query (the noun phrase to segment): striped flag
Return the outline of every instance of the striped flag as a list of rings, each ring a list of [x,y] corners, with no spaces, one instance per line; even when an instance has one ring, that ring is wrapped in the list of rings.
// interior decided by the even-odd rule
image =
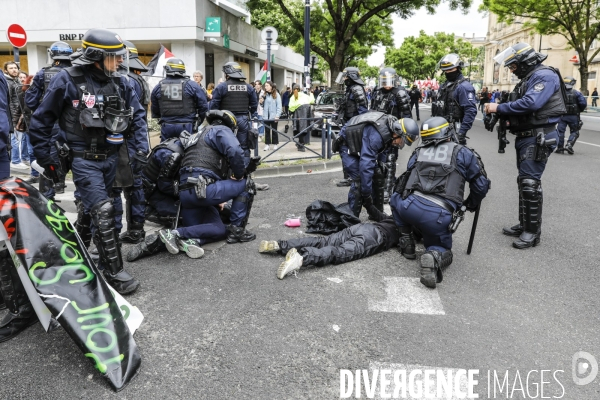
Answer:
[[[163,70],[167,59],[175,57],[172,53],[161,44],[159,51],[155,54],[147,66],[148,69],[149,70],[141,74],[147,76],[163,77]]]
[[[259,80],[263,86],[268,79],[267,74],[267,60],[265,60],[263,67],[257,75],[255,79],[255,81]]]

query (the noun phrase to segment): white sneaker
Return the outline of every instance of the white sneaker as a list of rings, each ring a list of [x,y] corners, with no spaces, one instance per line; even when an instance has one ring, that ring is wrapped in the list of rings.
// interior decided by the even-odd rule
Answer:
[[[280,249],[277,241],[266,241],[262,240],[259,246],[259,253],[277,253]]]
[[[183,251],[191,258],[196,259],[200,258],[204,255],[204,251],[198,244],[194,239],[185,239],[177,238],[177,245],[179,250]]]
[[[13,163],[10,164],[12,169],[23,170],[30,170],[30,167],[25,164],[21,162],[17,164]]]
[[[266,145],[263,150],[264,151],[268,151],[269,149],[269,145]]]
[[[278,146],[276,145],[274,145],[273,148],[273,150],[277,150]]]
[[[286,255],[286,260],[280,266],[278,270],[277,275],[278,279],[282,280],[285,276],[298,270],[301,268],[303,261],[303,257],[297,252],[296,248],[292,248]]]

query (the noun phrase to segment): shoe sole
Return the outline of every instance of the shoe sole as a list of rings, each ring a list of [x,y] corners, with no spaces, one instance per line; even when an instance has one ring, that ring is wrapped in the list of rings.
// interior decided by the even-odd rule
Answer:
[[[136,240],[134,240],[128,237],[120,237],[120,241],[123,243],[130,244],[137,244],[142,242],[143,240],[144,242],[144,238],[142,237]]]
[[[165,245],[167,249],[168,252],[172,254],[177,254],[179,253],[179,249],[177,246],[173,247],[173,245],[165,238],[163,236],[162,232],[159,232],[159,236],[161,240]]]
[[[13,335],[2,339],[0,339],[0,343],[6,342],[7,341],[17,336],[22,332],[28,328],[38,323],[39,321],[40,320],[36,318],[36,320],[31,322],[21,330]]]
[[[193,245],[184,245],[182,246],[178,246],[178,247],[180,251],[184,251],[189,258],[196,259],[203,257],[203,256],[205,252],[204,251],[201,247]]]
[[[274,246],[270,245],[273,244],[269,241],[261,241],[260,245],[259,246],[259,253],[276,253],[279,249],[277,246],[277,250]]]
[[[416,259],[416,252],[415,254],[411,254],[401,253],[403,257],[407,259],[412,260]]]
[[[435,260],[431,254],[423,254],[420,259],[421,267],[421,275],[423,274],[423,270],[425,269],[433,271],[434,275],[434,280],[432,281],[428,280],[421,276],[420,281],[424,286],[434,289],[436,288],[436,283],[437,279],[435,271]]]
[[[520,236],[522,232],[523,231],[519,232],[516,231],[513,233],[503,230],[502,233],[507,236],[516,237],[520,237]]]
[[[115,288],[120,295],[128,295],[134,293],[139,288],[140,284],[138,281],[136,284],[129,287],[126,290],[120,291]]]
[[[282,280],[290,273],[299,269],[301,264],[295,268],[292,262],[296,257],[296,256],[300,257],[300,256],[295,248],[293,248],[286,254],[286,260],[282,263],[278,269],[277,274],[278,279]]]
[[[533,247],[535,247],[540,244],[541,239],[540,238],[536,238],[531,244],[523,245],[517,245],[516,242],[513,242],[513,247],[519,249],[525,249]],[[525,243],[524,241],[523,243]]]

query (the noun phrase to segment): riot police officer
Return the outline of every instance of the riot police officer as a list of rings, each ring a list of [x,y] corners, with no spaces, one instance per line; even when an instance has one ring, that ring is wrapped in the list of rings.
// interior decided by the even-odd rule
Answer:
[[[257,167],[253,158],[246,167],[244,160],[244,153],[234,133],[237,127],[235,116],[230,111],[212,110],[207,114],[207,121],[210,125],[185,139],[181,138],[185,153],[181,162],[179,193],[181,204],[182,227],[175,230],[164,229],[158,232],[170,253],[176,254],[182,249],[190,256],[203,254],[200,245],[227,237],[227,243],[247,242],[255,239],[256,235],[244,229],[247,224],[255,192],[250,174]],[[232,199],[230,225],[226,228],[220,224],[220,218],[216,206],[224,203]],[[233,175],[227,176],[231,169]]]
[[[382,167],[390,147],[403,148],[405,144],[409,145],[418,137],[419,131],[417,124],[411,119],[407,118],[399,120],[390,115],[375,111],[370,112],[351,118],[341,130],[338,138],[335,143],[336,151],[339,150],[344,168],[348,173],[352,181],[348,196],[349,205],[355,215],[359,216],[363,205],[368,211],[368,206],[374,204],[381,212],[383,209],[383,199],[385,172]]]
[[[0,75],[0,179],[4,179],[10,177],[10,162],[8,154],[8,141],[12,130],[9,103],[9,88],[7,82],[2,73]],[[10,256],[8,250],[0,251],[0,310],[7,308],[6,301],[5,287],[12,289],[13,283],[20,284],[12,279],[19,280],[15,273],[15,269],[10,263]],[[0,343],[2,340],[6,323],[3,319],[0,323]],[[18,313],[18,304],[13,307],[8,303],[10,313]]]
[[[566,89],[566,114],[562,116],[558,124],[558,134],[559,138],[556,153],[564,154],[565,149],[570,155],[574,154],[573,147],[579,136],[579,132],[583,124],[580,117],[580,113],[585,110],[587,106],[587,102],[584,96],[578,91],[574,87],[577,81],[572,77],[568,76],[563,79]],[[565,147],[564,144],[564,140],[567,124],[570,130],[570,135]]]
[[[185,64],[181,59],[171,58],[166,61],[164,69],[167,77],[161,81],[153,89],[151,95],[151,106],[152,118],[158,118],[161,126],[161,140],[179,136],[182,131],[194,132],[197,127],[203,120],[208,109],[208,105],[205,94],[199,85],[185,74]]]
[[[550,153],[555,149],[558,136],[556,125],[560,118],[566,111],[564,96],[565,89],[558,70],[541,64],[548,56],[536,52],[528,43],[517,43],[495,56],[493,60],[509,68],[520,80],[509,96],[509,102],[500,104],[486,103],[486,113],[498,113],[509,120],[510,132],[516,136],[515,145],[517,158],[519,197],[519,224],[502,230],[505,235],[519,237],[512,245],[516,248],[522,249],[535,246],[540,243],[543,199],[541,180]]]
[[[451,127],[454,131],[460,144],[466,145],[467,133],[471,128],[474,121],[477,115],[477,102],[475,90],[471,84],[462,74],[462,69],[464,65],[457,54],[448,54],[440,60],[439,65],[447,80],[440,88],[438,97],[436,101],[432,103],[432,116],[439,116],[444,118],[449,122]]]
[[[31,140],[36,158],[49,176],[53,176],[56,169],[55,159],[50,156],[53,124],[58,120],[61,128],[66,134],[66,140],[71,151],[73,179],[85,210],[91,215],[91,232],[100,256],[98,267],[103,270],[106,281],[121,294],[133,293],[140,283],[124,270],[119,240],[115,230],[114,209],[110,195],[117,176],[118,155],[120,147],[124,140],[123,133],[128,130],[136,136],[147,136],[144,111],[127,79],[115,72],[127,51],[120,37],[113,32],[103,29],[90,29],[84,36],[82,42],[82,56],[76,60],[80,65],[65,69],[53,78],[40,105],[32,117],[30,130]],[[131,179],[131,169],[120,168],[118,172],[125,179]]]
[[[148,137],[132,136],[127,142],[128,152],[134,174],[133,179],[133,185],[125,188],[115,188],[113,192],[113,204],[115,208],[115,219],[116,229],[119,233],[122,228],[123,205],[121,195],[122,191],[125,195],[125,211],[128,230],[120,234],[121,241],[125,243],[140,243],[144,238],[145,204],[142,180],[140,176],[140,172],[146,162],[149,146]],[[140,74],[148,69],[140,60],[134,44],[128,41],[123,41],[128,52],[128,57],[121,65],[119,69],[122,74],[126,75],[144,111],[144,120],[147,121],[147,108],[149,104],[150,92],[148,85]]]
[[[25,93],[25,105],[34,112],[37,109],[52,78],[65,68],[71,67],[71,57],[73,53],[71,46],[65,42],[59,41],[53,43],[48,50],[48,56],[52,61],[51,65],[44,67],[36,73],[30,87]],[[64,168],[60,168],[60,182],[55,185],[42,174],[39,178],[39,190],[48,198],[53,198],[56,192],[63,193],[66,186],[64,182],[66,172]],[[64,132],[61,132],[58,124],[54,124],[53,131],[54,142],[64,143],[65,139]],[[52,155],[58,160],[58,152],[54,144],[51,148]],[[60,163],[61,166],[65,163]]]
[[[373,91],[370,109],[392,115],[398,119],[407,118],[412,118],[410,102],[410,98],[406,90],[400,86],[395,86],[398,78],[395,68],[385,67],[379,73],[379,78],[378,87]],[[389,197],[395,181],[396,163],[398,156],[398,150],[394,148],[388,152],[386,163],[387,170],[384,188],[384,203],[389,202]]]
[[[420,258],[421,272],[421,284],[434,289],[442,280],[442,268],[449,266],[452,261],[452,233],[448,230],[455,213],[464,203],[468,211],[475,211],[488,191],[490,183],[479,155],[469,148],[452,141],[453,135],[448,122],[440,117],[433,117],[422,123],[421,134],[422,146],[418,147],[409,159],[406,172],[400,176],[390,202],[394,218],[400,230],[400,249],[403,256],[408,259],[416,259],[413,229],[417,230],[422,234],[426,251]],[[465,182],[469,182],[470,192],[469,196],[463,200]]]
[[[249,114],[253,119],[257,118],[257,109],[258,103],[256,91],[251,85],[245,82],[246,78],[243,74],[241,67],[237,62],[228,62],[224,65],[222,70],[226,77],[226,81],[216,87],[213,91],[210,106],[210,110],[225,110],[230,111],[234,115],[237,122],[237,138],[243,150],[246,166],[250,159],[250,152],[254,147],[254,139],[250,133]]]

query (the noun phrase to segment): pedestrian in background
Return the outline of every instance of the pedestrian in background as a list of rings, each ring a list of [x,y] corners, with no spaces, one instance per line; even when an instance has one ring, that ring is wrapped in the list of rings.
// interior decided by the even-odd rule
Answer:
[[[30,162],[29,161],[26,156],[27,154],[24,141],[23,142],[24,132],[16,130],[16,126],[21,115],[21,108],[19,102],[18,95],[21,90],[21,83],[19,79],[19,66],[13,61],[8,61],[4,63],[3,68],[4,76],[8,84],[9,90],[9,102],[13,132],[11,136],[11,168],[19,170],[29,170],[29,166],[24,161]]]
[[[598,92],[596,87],[595,89],[594,87],[594,91],[592,93],[592,102],[591,106],[597,107]]]
[[[262,139],[264,136],[264,125],[262,121],[263,119],[262,114],[263,116],[263,109],[262,105],[264,101],[264,97],[265,93],[262,88],[262,84],[260,80],[256,80],[254,87],[256,92],[256,96],[258,100],[257,112],[258,116],[258,125],[257,127],[259,135]]]
[[[32,114],[32,110],[27,107],[25,103],[25,93],[31,86],[32,81],[34,77],[33,75],[29,75],[22,71],[19,75],[22,84],[20,92],[18,92],[18,97],[21,110],[21,115],[16,126],[16,129],[24,133],[23,138],[23,151],[26,151],[27,156],[30,163],[36,160],[34,155],[32,146],[29,139],[29,127]],[[39,182],[39,172],[32,168],[30,172],[31,176],[24,181],[32,184]]]
[[[278,138],[278,133],[276,132],[278,123],[282,110],[282,106],[281,97],[277,91],[276,84],[270,81],[267,81],[264,86],[265,90],[265,95],[263,105],[263,116],[265,127],[265,146],[264,151],[269,151],[269,144],[273,144],[273,149],[276,150],[279,143]]]
[[[414,85],[412,87],[408,94],[410,98],[411,113],[414,105],[415,108],[416,106],[416,113],[417,119],[415,120],[419,121],[420,120],[419,109],[419,102],[421,101],[422,97],[420,90],[418,89],[416,84],[412,84]]]
[[[195,71],[193,74],[193,79],[200,87],[204,92],[207,98],[209,100],[207,90],[203,87],[202,83],[201,83],[203,79],[203,75],[201,71]]]
[[[215,84],[211,82],[212,83],[209,83],[206,90],[207,94],[207,97],[209,100],[212,99],[212,93],[215,87]]]
[[[480,108],[483,115],[485,118],[485,104],[489,102],[489,94],[488,89],[487,87],[483,87],[483,88],[480,92],[479,100],[480,104]]]
[[[285,90],[282,94],[282,104],[283,112],[286,116],[286,119],[289,112],[289,105],[291,93],[291,87],[287,86],[286,85]]]

